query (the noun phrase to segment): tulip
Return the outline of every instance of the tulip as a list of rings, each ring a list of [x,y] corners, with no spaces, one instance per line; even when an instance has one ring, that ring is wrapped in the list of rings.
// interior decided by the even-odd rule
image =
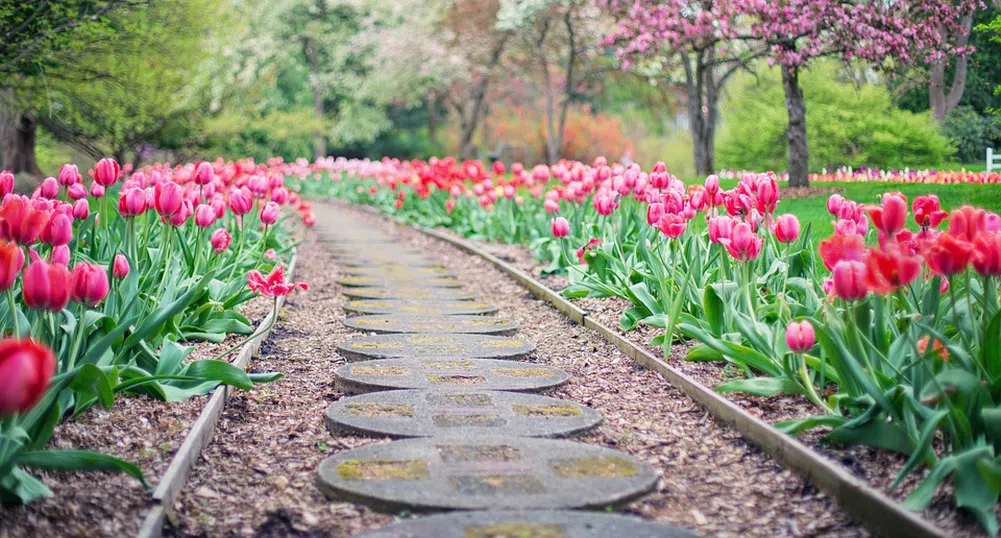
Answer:
[[[656,226],[660,219],[665,213],[665,208],[663,203],[656,203],[656,202],[648,205],[646,213],[646,218],[649,225]]]
[[[790,322],[786,331],[786,341],[790,349],[795,353],[802,354],[810,350],[815,345],[815,330],[812,324],[808,320],[798,321],[794,321]]]
[[[42,241],[47,244],[53,246],[59,246],[66,245],[71,241],[73,236],[72,223],[72,217],[62,213],[56,213],[49,221],[42,234]]]
[[[659,230],[668,237],[674,239],[679,237],[684,233],[687,228],[688,221],[681,215],[673,213],[664,213],[656,224]]]
[[[166,180],[157,184],[154,188],[154,205],[159,214],[164,217],[170,217],[179,213],[182,209],[182,204],[183,200],[181,188],[178,184],[170,180]]]
[[[288,202],[290,197],[289,191],[284,187],[275,187],[271,193],[270,200],[282,205]]]
[[[712,198],[719,192],[720,186],[719,177],[714,174],[710,174],[706,179],[704,185],[706,191]]]
[[[54,247],[50,256],[50,263],[64,266],[64,267],[69,265],[71,257],[71,253],[69,247],[65,245]]]
[[[935,339],[931,346],[932,348],[931,355],[937,355],[937,359],[944,361],[949,361],[949,355],[947,350],[940,340]],[[928,349],[931,338],[927,334],[917,341],[917,348],[921,357],[927,357],[929,354]]]
[[[6,291],[12,287],[24,264],[25,258],[23,252],[17,244],[0,238],[0,292]]]
[[[56,359],[54,353],[45,345],[29,340],[21,340],[14,338],[0,339],[0,415],[7,416],[17,413],[25,413],[37,404],[44,394],[56,367]]]
[[[757,257],[760,252],[762,244],[762,239],[758,236],[754,232],[749,224],[745,222],[739,222],[733,226],[730,238],[726,239],[720,239],[720,243],[724,245],[731,256],[740,261],[745,261],[752,260]]]
[[[949,218],[949,234],[964,241],[970,242],[974,241],[978,234],[986,229],[987,219],[987,215],[985,210],[968,206],[964,206],[959,209],[951,212]]]
[[[88,196],[88,192],[85,186],[81,183],[74,183],[67,188],[67,194],[71,200],[79,200],[84,199]]]
[[[260,218],[265,225],[271,225],[276,223],[278,219],[280,210],[279,205],[272,201],[265,204],[261,211]]]
[[[825,240],[821,241],[818,246],[818,251],[825,266],[828,270],[832,270],[837,263],[843,260],[856,261],[861,261],[865,249],[864,238],[859,235],[834,235]]]
[[[774,177],[770,177],[758,183],[757,190],[757,202],[760,210],[767,214],[773,213],[778,202],[779,194],[778,186]]]
[[[87,199],[85,198],[76,201],[73,205],[73,210],[72,212],[74,219],[85,220],[89,217],[90,213],[89,203]]]
[[[113,277],[117,279],[124,279],[130,273],[130,266],[126,257],[122,254],[117,254],[114,259],[113,268]]]
[[[58,175],[58,184],[65,187],[69,187],[80,182],[82,179],[77,166],[72,164],[64,164],[60,169]]]
[[[832,272],[833,280],[833,290],[836,296],[849,301],[862,299],[868,294],[868,288],[866,285],[866,265],[860,261],[849,260],[845,259],[838,262],[834,267]]]
[[[106,271],[98,265],[87,262],[80,262],[75,266],[70,274],[69,286],[71,300],[94,307],[106,297],[109,291],[109,283]]]
[[[276,251],[273,249],[267,249],[263,254],[264,258],[268,259],[269,260],[276,260],[277,256]]]
[[[189,200],[185,199],[182,201],[180,210],[172,216],[166,218],[167,222],[176,227],[182,226],[193,213],[193,208],[192,204]]]
[[[57,264],[48,264],[38,259],[34,259],[23,272],[22,294],[25,304],[30,308],[55,312],[61,311],[69,301],[69,272],[65,266]]]
[[[249,190],[245,188],[237,189],[230,192],[228,204],[233,213],[237,215],[243,215],[249,213],[252,207],[253,201],[252,196]]]
[[[551,220],[551,230],[554,237],[559,238],[565,237],[569,234],[570,228],[569,222],[563,217],[558,217]]]
[[[800,232],[800,224],[797,217],[792,214],[784,214],[775,218],[775,228],[774,232],[777,240],[782,243],[792,243],[798,239]]]
[[[195,211],[195,224],[199,227],[206,228],[212,225],[216,219],[216,213],[212,206],[207,204],[199,204]]]
[[[915,222],[922,227],[936,227],[947,217],[947,213],[941,209],[939,199],[935,194],[916,197],[912,204],[912,208]]]
[[[496,175],[501,175],[505,173],[506,169],[505,164],[501,161],[494,161],[492,165],[493,170]]]
[[[729,239],[735,222],[730,216],[718,216],[710,219],[708,225],[710,242],[719,243],[723,239]]]
[[[214,175],[212,167],[208,162],[202,161],[196,167],[193,176],[194,182],[200,185],[206,185],[212,182]]]
[[[948,276],[965,271],[971,259],[973,247],[971,243],[961,240],[950,234],[941,234],[932,241],[925,254],[929,266],[937,273]]]
[[[871,207],[867,208],[870,218],[877,229],[884,233],[889,237],[893,237],[897,231],[903,228],[906,222],[907,212],[907,206],[906,201],[901,195],[893,193],[883,195],[881,207]]]
[[[868,254],[865,258],[866,272],[866,284],[872,292],[885,295],[892,293],[898,289],[911,283],[921,274],[922,267],[920,258],[904,252],[903,248],[897,245],[889,245],[886,250],[870,249]]]
[[[119,196],[118,205],[119,212],[123,217],[128,218],[134,217],[143,214],[147,208],[147,197],[145,191],[138,187],[124,188]]]
[[[3,202],[0,206],[0,236],[26,246],[33,244],[42,233],[47,225],[51,215],[50,211],[34,205],[30,200],[22,196],[11,195],[4,198]]]
[[[90,193],[92,197],[98,198],[102,198],[105,194],[105,187],[101,185],[95,181],[95,182],[91,184]]]
[[[0,171],[0,199],[13,192],[15,183],[15,176],[11,173],[7,171]]]
[[[974,240],[973,249],[972,264],[977,273],[983,276],[1001,276],[1001,233],[995,232],[993,233],[982,233]]]
[[[225,228],[219,228],[214,231],[210,239],[210,243],[214,248],[215,252],[219,254],[227,249],[231,242],[231,236]]]
[[[108,187],[114,185],[118,179],[120,171],[120,165],[113,159],[104,158],[97,163],[94,168],[93,175],[95,182],[103,187]]]
[[[285,278],[283,266],[279,265],[274,268],[274,270],[266,277],[256,270],[253,270],[248,273],[248,286],[252,290],[266,296],[273,297],[288,295],[297,288],[308,290],[308,285],[301,282],[287,282]]]
[[[39,188],[40,197],[50,199],[54,199],[58,196],[59,190],[59,184],[55,177],[46,177]]]
[[[546,213],[551,215],[559,212],[560,207],[558,201],[550,199],[546,199],[543,204],[543,207]]]

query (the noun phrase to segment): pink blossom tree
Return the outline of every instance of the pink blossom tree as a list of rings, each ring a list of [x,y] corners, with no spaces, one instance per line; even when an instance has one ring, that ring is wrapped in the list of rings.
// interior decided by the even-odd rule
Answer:
[[[715,171],[715,138],[718,121],[718,101],[725,84],[734,73],[769,51],[766,46],[748,37],[746,25],[741,32],[740,0],[598,0],[599,5],[618,20],[617,29],[603,40],[603,44],[614,47],[623,69],[670,81],[678,70],[683,71],[689,129],[693,138],[694,161],[698,175],[708,175]]]

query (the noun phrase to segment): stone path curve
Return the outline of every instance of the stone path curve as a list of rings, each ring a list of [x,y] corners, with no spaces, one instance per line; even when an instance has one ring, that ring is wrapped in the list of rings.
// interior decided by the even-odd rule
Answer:
[[[326,416],[328,427],[404,439],[352,449],[327,458],[318,468],[317,485],[328,497],[361,503],[386,512],[409,511],[476,510],[403,522],[363,536],[373,537],[556,538],[685,538],[695,536],[691,531],[611,514],[574,512],[566,509],[585,508],[600,509],[623,504],[649,493],[659,478],[652,466],[627,454],[587,444],[533,437],[570,435],[597,426],[600,415],[574,402],[520,392],[550,388],[566,382],[567,373],[545,366],[513,361],[534,351],[534,343],[510,334],[518,325],[485,315],[497,310],[460,288],[461,279],[449,274],[431,256],[400,247],[388,233],[358,228],[358,223],[343,215],[344,225],[328,229],[323,240],[350,271],[341,279],[345,295],[357,299],[347,308],[348,314],[368,314],[345,323],[351,328],[380,335],[357,336],[337,348],[351,363],[337,370],[337,385],[359,395],[345,398],[329,406]]]

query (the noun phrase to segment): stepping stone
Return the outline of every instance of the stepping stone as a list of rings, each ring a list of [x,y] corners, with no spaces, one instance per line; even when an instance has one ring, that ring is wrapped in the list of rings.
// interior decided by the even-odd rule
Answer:
[[[452,360],[430,359],[381,359],[346,365],[334,370],[336,389],[348,393],[360,393],[383,390],[398,389],[454,389],[458,388],[480,390],[540,391],[565,384],[570,379],[566,372],[545,365],[486,359],[456,359]]]
[[[397,390],[365,394],[342,399],[330,405],[325,414],[327,427],[335,434],[342,431],[385,437],[431,437],[484,435],[526,437],[563,437],[581,433],[597,426],[602,418],[596,411],[577,403],[539,395],[503,391],[433,390]]]
[[[433,268],[408,267],[401,265],[391,265],[387,266],[380,266],[346,268],[342,271],[344,275],[355,276],[368,276],[380,278],[409,277],[425,277],[429,278],[434,277],[443,277],[454,276],[445,269]]]
[[[446,510],[603,508],[627,503],[652,490],[659,478],[652,466],[627,454],[596,446],[562,440],[494,437],[468,438],[451,437],[410,439],[369,445],[335,454],[322,462],[318,469],[317,486],[331,498],[365,504],[385,512]]]
[[[421,268],[427,268],[444,269],[441,264],[422,258],[401,258],[382,260],[365,259],[355,258],[336,258],[337,265],[349,268],[377,268],[384,269],[397,267],[406,269]]]
[[[535,350],[535,345],[531,341],[520,338],[482,335],[454,334],[393,334],[356,337],[337,345],[338,352],[349,359],[360,360],[391,358],[416,358],[420,359],[461,358],[473,359],[478,358],[513,359],[528,355]]]
[[[357,538],[610,538],[698,538],[697,534],[680,528],[616,514],[569,511],[498,511],[457,512],[430,516],[404,521],[357,536]]]
[[[458,300],[454,301],[436,300],[356,300],[348,301],[344,308],[345,312],[360,314],[394,314],[449,315],[482,315],[495,313],[499,310],[495,306],[479,301],[470,301]]]
[[[507,335],[516,332],[519,326],[516,322],[488,316],[476,315],[457,315],[453,316],[439,315],[388,314],[359,316],[346,319],[344,323],[348,327],[362,331],[388,334],[399,333],[435,333]]]
[[[340,285],[348,287],[413,287],[420,286],[434,288],[459,288],[462,284],[457,280],[453,278],[443,277],[438,277],[406,276],[403,275],[399,276],[348,276],[341,278],[336,281]]]
[[[393,299],[416,300],[446,300],[451,301],[472,299],[477,296],[471,292],[447,288],[433,288],[418,286],[399,286],[397,287],[366,287],[348,288],[343,291],[344,295],[350,298],[365,299]]]
[[[357,246],[358,247],[363,247],[374,244],[383,244],[388,245],[398,243],[397,239],[386,236],[374,236],[361,238],[357,237],[348,238],[335,236],[319,235],[317,239],[318,242],[333,245],[349,247]]]

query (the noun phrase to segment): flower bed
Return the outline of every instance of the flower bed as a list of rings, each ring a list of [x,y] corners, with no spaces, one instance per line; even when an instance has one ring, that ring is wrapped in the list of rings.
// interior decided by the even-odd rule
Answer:
[[[715,176],[702,185],[686,186],[659,166],[647,173],[634,166],[572,163],[507,170],[446,159],[420,162],[326,160],[313,165],[314,178],[326,175],[331,181],[303,181],[304,192],[327,193],[381,206],[385,211],[427,226],[447,226],[460,235],[491,241],[528,244],[550,272],[567,272],[566,297],[616,297],[626,306],[618,319],[621,330],[654,329],[658,332],[651,343],[667,352],[676,341],[693,342],[687,360],[725,362],[735,375],[716,390],[760,396],[794,395],[813,409],[814,416],[799,416],[777,425],[792,434],[818,428],[833,443],[865,445],[906,456],[891,489],[920,469],[931,470],[905,499],[909,508],[924,509],[945,481],[954,492],[957,504],[993,533],[1001,472],[993,443],[999,439],[995,426],[1001,327],[997,282],[1001,272],[1001,217],[973,207],[944,212],[933,195],[909,201],[894,192],[883,196],[880,206],[864,206],[835,194],[828,203],[837,232],[818,244],[800,229],[794,216],[777,214],[780,198],[775,174],[746,174],[732,191],[722,191]],[[915,219],[908,228],[909,205]]]
[[[261,166],[251,161],[196,163],[174,167],[160,164],[123,172],[113,160],[102,159],[90,173],[89,187],[74,165],[64,165],[57,178],[47,178],[30,197],[14,194],[14,176],[0,172],[0,289],[7,297],[0,310],[5,335],[0,344],[0,497],[3,504],[25,503],[53,493],[29,471],[33,469],[96,469],[125,472],[146,483],[140,468],[122,459],[92,451],[45,449],[59,422],[81,415],[96,404],[110,410],[118,393],[130,393],[172,403],[208,393],[220,383],[244,389],[279,378],[279,373],[248,374],[224,360],[240,343],[219,351],[210,359],[192,360],[193,342],[222,343],[230,334],[253,334],[252,322],[239,312],[240,306],[260,292],[267,296],[290,291],[278,262],[293,246],[279,210],[285,204],[296,208],[307,225],[313,220],[308,206],[283,185],[289,165],[277,160]],[[260,276],[256,269],[273,270],[270,280]]]

